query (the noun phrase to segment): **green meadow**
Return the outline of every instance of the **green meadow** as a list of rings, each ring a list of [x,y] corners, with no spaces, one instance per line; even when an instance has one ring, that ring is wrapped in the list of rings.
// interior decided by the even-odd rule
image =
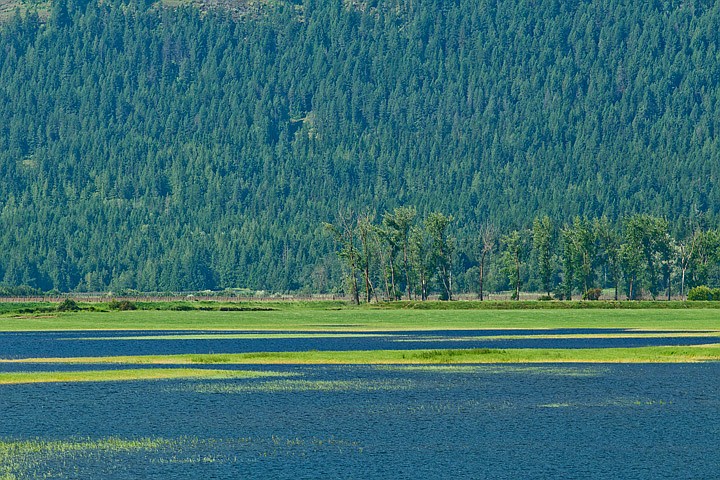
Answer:
[[[238,304],[226,305],[209,302],[187,302],[173,305],[177,310],[138,303],[138,309],[130,311],[110,311],[105,304],[80,304],[82,310],[75,312],[57,312],[52,304],[0,304],[0,331],[115,330],[233,330],[278,331],[286,330],[312,332],[495,329],[621,328],[655,330],[720,330],[720,309],[703,302],[577,302],[570,303],[522,302],[516,305],[511,302],[503,302],[483,304],[479,302],[424,302],[399,302],[387,305],[350,307],[340,302],[325,302]],[[222,311],[233,307],[235,311]]]

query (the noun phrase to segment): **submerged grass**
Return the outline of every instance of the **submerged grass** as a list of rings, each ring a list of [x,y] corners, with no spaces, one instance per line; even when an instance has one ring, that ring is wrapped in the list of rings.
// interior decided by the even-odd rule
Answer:
[[[181,368],[155,368],[153,369],[130,369],[108,370],[73,371],[5,372],[0,373],[0,385],[31,383],[86,382],[130,381],[147,380],[192,379],[216,379],[269,377],[287,375],[282,373],[253,371]]]
[[[608,371],[604,368],[592,367],[580,367],[576,366],[570,367],[546,366],[508,365],[395,365],[391,366],[379,366],[375,368],[388,371],[409,372],[447,373],[472,374],[533,374],[546,376],[577,377],[592,377],[600,375]]]
[[[225,394],[246,393],[288,393],[311,392],[344,392],[351,391],[372,392],[406,390],[414,389],[415,385],[411,380],[391,380],[373,381],[357,379],[351,380],[318,380],[284,379],[277,380],[247,383],[195,383],[184,385],[178,389],[182,391],[190,391],[198,393],[221,393]]]
[[[189,466],[209,463],[241,465],[269,458],[286,457],[306,458],[315,453],[338,455],[354,455],[363,453],[363,446],[358,442],[335,437],[288,437],[273,435],[266,438],[239,437],[235,438],[201,438],[195,437],[126,439],[114,437],[97,439],[87,438],[73,438],[61,440],[27,439],[0,439],[0,480],[13,480],[45,478],[103,478],[98,469],[100,465],[121,465],[136,456],[142,456],[142,461],[151,464],[180,464]]]
[[[64,477],[61,472],[47,465],[63,459],[72,460],[82,456],[95,455],[105,456],[112,454],[155,451],[173,446],[176,442],[168,440],[155,438],[123,439],[114,437],[100,439],[45,440],[41,439],[13,440],[0,440],[0,480],[17,480],[27,478],[53,478]]]
[[[612,398],[607,400],[599,402],[593,402],[589,403],[585,402],[560,402],[537,405],[541,408],[594,408],[598,407],[602,408],[609,407],[620,407],[624,408],[633,407],[654,407],[671,405],[673,402],[660,399],[649,399],[645,398],[641,399],[635,398]]]
[[[256,365],[303,364],[480,364],[499,363],[682,363],[712,361],[720,361],[720,344],[696,346],[662,346],[627,348],[551,349],[446,349],[422,350],[329,351],[285,352],[273,352],[213,354],[196,354],[98,357],[34,358],[18,360],[0,360],[1,363],[146,364],[252,364]]]

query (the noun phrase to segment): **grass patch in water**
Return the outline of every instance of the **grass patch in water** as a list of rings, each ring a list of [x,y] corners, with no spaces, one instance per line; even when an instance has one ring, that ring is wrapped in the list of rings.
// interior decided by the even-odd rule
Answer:
[[[605,368],[587,367],[529,366],[501,365],[394,365],[392,366],[377,366],[376,369],[401,372],[455,373],[464,374],[522,374],[545,375],[569,377],[587,377],[598,376],[606,372]]]
[[[98,439],[85,438],[60,440],[30,439],[0,439],[0,480],[13,480],[47,478],[109,478],[105,474],[113,478],[119,472],[127,472],[128,461],[144,467],[145,475],[155,473],[151,465],[181,464],[186,465],[215,463],[220,464],[241,465],[266,459],[296,457],[305,459],[311,454],[354,455],[363,453],[363,447],[358,442],[335,437],[286,437],[274,435],[266,438],[248,438],[244,437],[223,439],[211,438],[183,437],[167,439],[156,438],[125,439],[113,437]]]
[[[286,374],[275,372],[268,372],[237,370],[228,370],[181,368],[155,368],[151,369],[129,369],[107,370],[72,371],[8,372],[0,372],[0,385],[34,383],[85,382],[129,381],[150,380],[195,379],[257,378],[262,377],[282,376]]]
[[[670,405],[674,402],[664,400],[619,398],[615,399],[609,399],[604,401],[588,403],[576,402],[560,402],[537,405],[541,408],[586,408],[609,407],[634,408],[635,407],[660,407]]]
[[[684,363],[710,361],[720,361],[720,344],[694,346],[663,346],[624,348],[551,349],[458,349],[404,350],[340,351],[273,352],[213,354],[197,354],[95,357],[4,359],[0,363],[141,364],[160,364],[177,365],[200,364],[244,364],[251,365],[310,364],[476,364],[503,363]]]
[[[88,337],[64,338],[59,340],[72,341],[114,341],[118,340],[125,341],[150,340],[218,340],[239,339],[243,340],[266,339],[305,339],[328,338],[362,338],[385,337],[389,335],[381,334],[355,333],[236,333],[185,334],[154,335],[150,334],[144,335],[101,337]]]
[[[173,446],[175,442],[167,440],[155,438],[125,439],[111,437],[103,439],[45,440],[39,438],[27,440],[0,440],[0,480],[17,480],[27,478],[57,478],[64,477],[58,466],[52,466],[63,460],[72,466],[74,460],[92,455],[106,456],[111,454],[155,451]]]
[[[196,383],[185,385],[179,389],[183,391],[190,391],[198,393],[221,394],[254,393],[287,393],[310,392],[344,392],[348,391],[369,392],[409,390],[415,387],[414,382],[407,380],[387,380],[377,381],[355,380],[304,380],[286,379],[279,380],[245,383],[240,384],[234,383]]]

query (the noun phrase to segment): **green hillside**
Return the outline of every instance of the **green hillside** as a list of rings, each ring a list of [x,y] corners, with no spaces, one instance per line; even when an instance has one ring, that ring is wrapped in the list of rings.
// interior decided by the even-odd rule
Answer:
[[[326,291],[340,286],[340,271],[332,240],[323,230],[322,221],[335,222],[340,209],[381,213],[403,205],[417,207],[419,219],[436,210],[453,216],[461,271],[474,264],[479,226],[490,222],[503,231],[531,225],[534,218],[546,214],[562,224],[577,215],[618,219],[636,212],[665,217],[679,234],[683,219],[702,216],[714,226],[718,219],[720,171],[720,5],[710,1],[623,1],[357,0],[167,2],[59,0],[50,6],[19,1],[21,16],[4,0],[0,11],[0,145],[0,283],[66,291],[131,288],[148,291],[241,287],[279,291]],[[469,289],[460,273],[457,289]]]

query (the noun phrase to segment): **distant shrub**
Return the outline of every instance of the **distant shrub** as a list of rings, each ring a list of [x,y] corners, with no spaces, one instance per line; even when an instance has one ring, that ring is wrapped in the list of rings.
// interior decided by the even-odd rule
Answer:
[[[706,286],[703,285],[692,288],[688,293],[687,299],[691,301],[720,301],[720,288],[716,288],[712,289]]]
[[[81,309],[73,299],[67,298],[58,305],[56,309],[60,312],[67,312],[78,311]]]
[[[132,310],[136,310],[137,306],[132,302],[128,300],[116,301],[118,300],[113,300],[108,303],[108,307],[112,310],[127,311]]]
[[[190,305],[186,304],[177,304],[170,307],[169,310],[176,311],[188,311],[196,309]]]
[[[222,306],[217,309],[220,311],[275,311],[278,309],[270,307],[250,306]]]
[[[554,291],[553,290],[552,295],[555,300],[559,300],[561,301],[565,300],[569,300],[566,295],[565,285],[558,285]]]
[[[689,301],[707,301],[711,300],[712,290],[706,286],[698,286],[689,290],[687,297]]]
[[[553,300],[553,299],[552,295],[542,295],[538,297],[539,302],[540,301],[549,301]]]
[[[586,300],[595,301],[599,300],[602,294],[602,290],[599,288],[592,288],[585,292],[583,296],[583,300]]]

